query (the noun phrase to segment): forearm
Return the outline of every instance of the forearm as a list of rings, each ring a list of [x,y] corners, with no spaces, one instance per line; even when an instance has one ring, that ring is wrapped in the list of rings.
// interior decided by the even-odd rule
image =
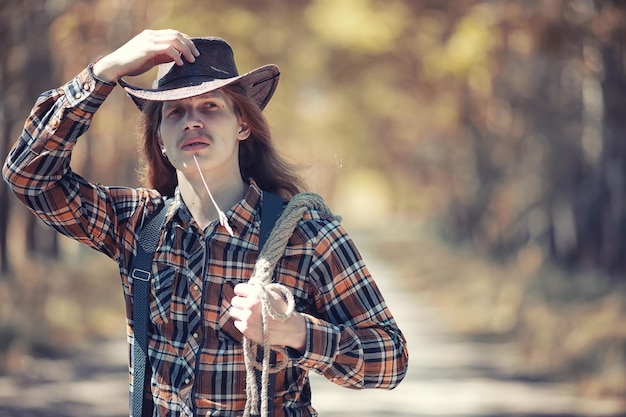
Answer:
[[[337,326],[311,316],[307,316],[307,341],[304,353],[299,359],[300,366],[314,370],[323,375],[332,382],[346,387],[358,389],[367,388],[391,389],[397,386],[403,379],[406,374],[408,362],[408,353],[405,339],[395,324],[391,322],[387,325],[383,325],[364,328],[343,327]]]
[[[10,152],[3,167],[3,175],[9,186],[18,198],[45,222],[59,231],[78,240],[93,246],[100,245],[103,239],[94,228],[93,216],[104,217],[98,211],[101,207],[95,207],[102,196],[91,184],[72,172],[69,165],[72,151],[77,140],[88,128],[94,114],[114,86],[95,80],[88,68],[73,79],[60,88],[43,93],[36,103],[27,120],[22,134]]]
[[[70,155],[77,140],[89,127],[94,114],[114,86],[95,81],[88,68],[60,88],[43,93],[38,99],[27,120],[21,136],[10,152],[3,168],[3,176],[11,188],[26,204],[30,203],[27,197],[37,195],[49,188],[69,170]],[[45,157],[45,164],[41,159]]]

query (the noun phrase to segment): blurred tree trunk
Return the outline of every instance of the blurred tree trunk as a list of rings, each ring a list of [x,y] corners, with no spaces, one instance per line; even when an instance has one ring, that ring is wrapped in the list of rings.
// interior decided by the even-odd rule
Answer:
[[[455,237],[469,240],[484,250],[507,257],[530,245],[541,248],[546,258],[569,268],[595,268],[617,276],[626,270],[626,259],[622,255],[626,247],[626,122],[624,115],[626,104],[626,28],[626,3],[617,1],[587,1],[574,3],[554,1],[522,6],[513,2],[514,12],[500,14],[498,28],[501,41],[492,55],[495,59],[491,66],[493,94],[480,95],[467,88],[462,94],[461,118],[469,144],[471,175],[478,187],[469,193],[462,189],[453,196],[449,220]],[[516,39],[528,39],[516,47]]]
[[[0,6],[1,26],[0,46],[3,52],[0,67],[0,92],[3,98],[0,108],[0,128],[3,133],[1,147],[3,161],[16,139],[25,119],[36,98],[40,93],[54,85],[55,73],[51,52],[47,41],[49,24],[53,21],[55,12],[50,10],[48,3],[31,0],[11,0],[2,2]],[[57,233],[44,226],[33,216],[25,216],[25,224],[19,225],[11,224],[14,230],[22,230],[25,235],[26,249],[29,253],[37,252],[53,257],[58,255]],[[4,181],[0,188],[0,260],[2,272],[8,272],[11,268],[7,253],[9,235],[8,225],[15,216],[10,216],[13,209],[25,209],[16,205],[16,200],[10,196]]]
[[[568,19],[566,12],[552,25],[558,25],[557,33],[565,47],[558,51],[556,58],[566,55],[571,63],[578,61],[577,68],[581,75],[578,98],[574,98],[543,120],[549,123],[544,129],[551,141],[552,156],[548,168],[561,167],[547,178],[550,184],[549,212],[551,218],[549,232],[552,258],[562,265],[575,268],[588,267],[604,271],[616,277],[626,270],[626,259],[622,255],[626,245],[626,124],[623,111],[626,107],[625,34],[623,23],[626,16],[626,4],[618,1],[588,1],[578,4],[579,19]],[[560,68],[560,79],[566,75],[565,68]],[[552,85],[558,85],[558,78],[552,80]],[[561,90],[559,97],[568,93]],[[580,127],[571,130],[572,125]]]
[[[45,2],[32,1],[23,3],[22,17],[27,23],[19,26],[21,30],[18,34],[18,47],[25,48],[27,57],[20,71],[21,78],[27,82],[23,86],[22,101],[20,108],[27,110],[34,103],[34,99],[42,92],[58,84],[52,54],[49,43],[41,40],[49,38],[48,29],[55,16],[50,14]],[[49,257],[57,257],[59,253],[57,233],[44,225],[33,216],[29,216],[26,228],[27,250],[31,253],[37,253]]]
[[[0,276],[8,273],[10,269],[7,246],[8,236],[7,238],[10,205],[9,202],[9,191],[6,182],[0,180]],[[0,142],[0,155],[5,156],[8,151],[8,142],[11,132],[7,107],[2,99],[0,102],[0,134],[3,139]],[[4,93],[5,89],[4,82],[6,71],[5,60],[0,60],[0,97],[5,97]],[[6,22],[2,21],[0,25],[0,50],[6,50],[4,43],[6,36]]]
[[[8,187],[4,181],[0,181],[0,273],[5,274],[10,271],[7,246],[8,242],[8,229],[10,210],[10,199]],[[0,156],[4,159],[7,154],[11,142],[12,120],[7,100],[4,99],[0,101]],[[18,1],[4,1],[0,7],[0,50],[5,51],[9,50],[10,29],[11,15],[10,10],[14,10]],[[2,60],[0,58],[0,97],[6,98],[9,84],[7,54],[3,54]]]
[[[103,0],[91,2],[71,0],[60,3],[34,0],[7,0],[0,4],[0,45],[4,52],[0,58],[0,92],[3,98],[0,104],[0,130],[3,134],[0,144],[1,155],[3,160],[19,135],[25,119],[39,94],[57,86],[63,81],[71,78],[91,60],[119,46],[145,27],[148,2],[144,0],[122,3]],[[10,223],[12,232],[23,233],[26,253],[54,257],[59,255],[58,234],[32,215],[16,216],[15,210],[26,210],[10,194],[4,182],[0,186],[0,270],[7,272],[11,269],[7,253]],[[93,143],[85,140],[83,157],[79,159],[77,167],[82,174],[91,177],[90,169],[95,171]],[[109,139],[113,147],[117,139],[115,131]],[[123,118],[124,114],[120,107],[118,117]],[[22,223],[18,225],[13,222],[19,218]]]
[[[601,83],[603,113],[602,128],[603,147],[602,162],[602,171],[608,194],[606,205],[602,211],[593,214],[602,220],[604,233],[599,262],[607,266],[609,270],[622,272],[626,270],[626,258],[622,255],[626,249],[626,119],[625,115],[626,103],[626,78],[625,63],[626,57],[624,39],[626,32],[623,26],[617,28],[609,42],[604,42],[601,47],[600,54],[602,60],[603,76]],[[626,4],[622,2],[613,2],[614,7],[618,9],[622,18],[626,17]]]

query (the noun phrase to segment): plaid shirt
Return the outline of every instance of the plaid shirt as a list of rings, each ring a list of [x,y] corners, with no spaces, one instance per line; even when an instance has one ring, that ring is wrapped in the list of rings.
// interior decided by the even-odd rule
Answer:
[[[178,193],[168,211],[165,226],[153,261],[150,303],[149,357],[152,368],[151,392],[155,405],[154,416],[235,416],[241,414],[245,403],[245,371],[240,332],[234,327],[228,311],[234,285],[249,279],[258,254],[261,194],[253,181],[244,199],[226,213],[234,233],[232,237],[216,222],[202,230],[193,219]],[[314,370],[336,384],[352,388],[394,388],[405,376],[408,357],[405,340],[354,245],[340,224],[325,214],[310,209],[299,222],[274,275],[294,293],[298,312],[305,313],[307,338],[305,352],[293,352],[288,367],[276,376],[274,416],[314,416],[307,372]],[[96,80],[89,67],[62,87],[41,94],[27,121],[23,133],[7,158],[2,174],[20,200],[51,227],[109,256],[118,263],[126,302],[129,344],[133,344],[132,299],[133,278],[129,276],[130,262],[136,254],[138,231],[144,218],[163,204],[163,198],[154,190],[104,186],[90,183],[73,172],[69,166],[71,152],[77,140],[88,128],[94,114],[115,85]]]

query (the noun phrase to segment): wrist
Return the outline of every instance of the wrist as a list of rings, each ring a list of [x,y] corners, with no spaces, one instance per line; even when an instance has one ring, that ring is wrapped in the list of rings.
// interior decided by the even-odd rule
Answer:
[[[307,337],[306,328],[306,324],[304,316],[298,312],[294,312],[292,316],[287,320],[287,324],[288,324],[291,331],[288,332],[288,339],[286,344],[284,345],[301,352],[305,350],[306,346]]]
[[[116,83],[119,77],[116,72],[114,67],[108,60],[108,55],[100,58],[93,64],[92,69],[93,75],[98,79],[105,82],[110,83]]]

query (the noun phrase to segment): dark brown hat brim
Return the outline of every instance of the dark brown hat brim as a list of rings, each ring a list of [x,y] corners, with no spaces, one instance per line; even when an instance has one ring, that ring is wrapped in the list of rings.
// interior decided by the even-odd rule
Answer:
[[[194,85],[170,89],[145,89],[131,85],[122,79],[117,80],[119,83],[129,95],[136,105],[141,111],[146,101],[167,101],[178,100],[192,97],[210,92],[234,83],[239,83],[245,90],[246,94],[256,102],[261,110],[263,110],[275,92],[278,83],[280,72],[277,66],[269,64],[244,74],[232,78],[220,79],[215,79]]]

